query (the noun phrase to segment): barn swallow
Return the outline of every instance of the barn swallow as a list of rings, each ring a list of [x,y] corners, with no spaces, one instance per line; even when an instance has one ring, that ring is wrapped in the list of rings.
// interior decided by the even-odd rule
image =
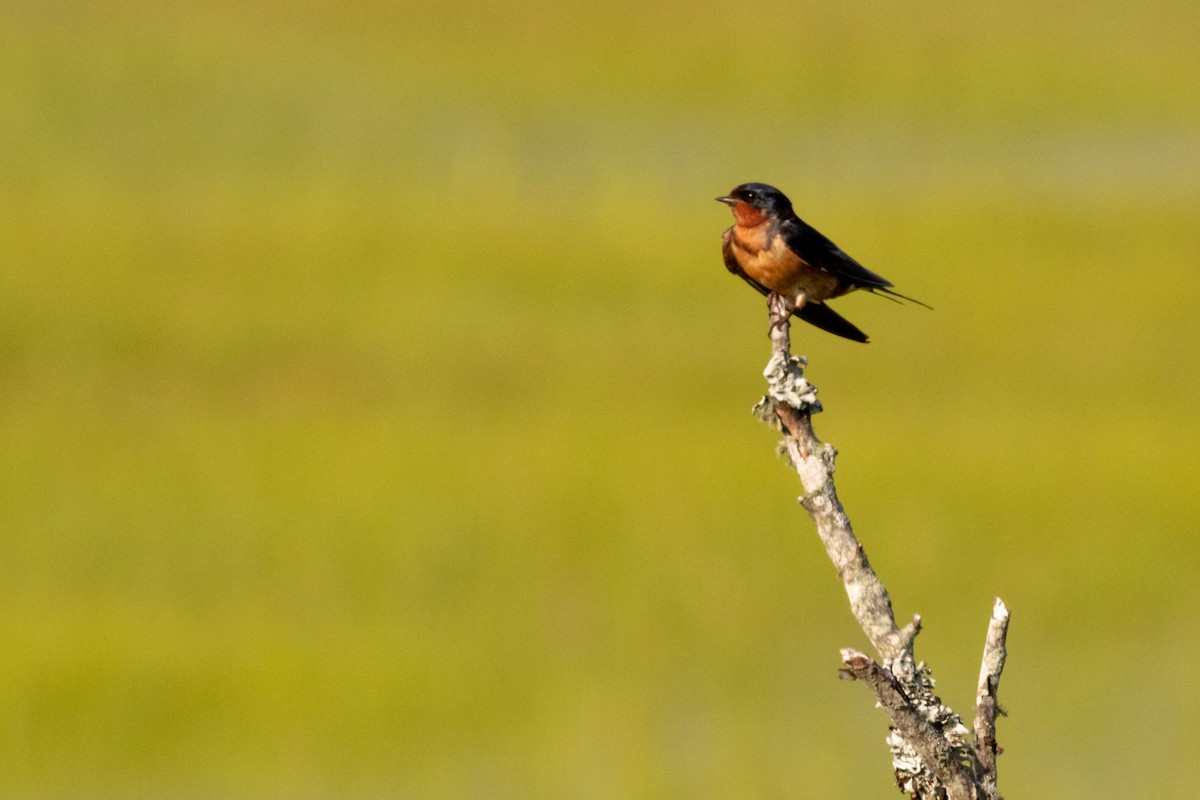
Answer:
[[[788,198],[776,188],[762,183],[746,183],[736,187],[726,196],[715,198],[731,207],[736,223],[722,234],[722,251],[726,267],[764,295],[776,292],[793,305],[793,315],[825,331],[859,342],[868,342],[867,335],[824,303],[858,289],[929,306],[893,291],[891,282],[864,267],[816,230],[797,217]]]

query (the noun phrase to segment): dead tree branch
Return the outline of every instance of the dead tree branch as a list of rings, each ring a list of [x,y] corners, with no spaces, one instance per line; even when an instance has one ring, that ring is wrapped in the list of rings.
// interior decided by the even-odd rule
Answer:
[[[986,639],[976,699],[976,714],[974,722],[975,778],[982,790],[984,800],[995,800],[999,797],[997,787],[996,758],[1000,750],[996,740],[995,721],[999,709],[997,701],[997,689],[1006,658],[1006,640],[1009,617],[1008,608],[998,596],[994,602],[993,612]]]
[[[791,354],[789,321],[791,309],[786,299],[769,295],[772,355],[764,374],[769,392],[755,407],[755,413],[784,434],[783,450],[799,475],[805,492],[800,502],[812,517],[822,542],[843,583],[853,615],[878,654],[881,664],[855,649],[842,650],[842,675],[866,683],[892,722],[888,740],[898,787],[914,799],[996,800],[996,754],[1000,751],[995,740],[996,692],[1005,657],[1008,611],[998,597],[988,633],[976,705],[973,744],[961,719],[936,696],[929,669],[914,659],[914,640],[922,625],[919,615],[902,628],[897,625],[888,593],[873,569],[838,498],[833,478],[837,450],[815,437],[810,416],[822,410],[813,385],[803,375],[806,359]]]

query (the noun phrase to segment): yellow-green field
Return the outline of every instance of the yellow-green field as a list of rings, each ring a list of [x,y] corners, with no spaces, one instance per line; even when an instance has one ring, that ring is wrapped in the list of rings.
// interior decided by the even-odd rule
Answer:
[[[4,798],[895,798],[884,741],[887,726],[863,687],[835,680],[839,646],[865,646],[769,431],[750,416],[768,354],[764,303],[722,268],[718,243],[730,213],[711,198],[748,179],[778,184],[804,218],[936,312],[853,295],[834,305],[873,336],[867,347],[794,328],[826,407],[817,431],[838,446],[840,493],[901,614],[926,618],[919,646],[949,704],[968,714],[993,594],[1014,610],[1001,725],[1001,790],[1012,798],[1111,800],[1194,795],[1200,648],[1200,102],[1200,9],[1188,3],[872,3],[846,10],[815,3],[477,2],[2,3],[0,13],[0,792]]]

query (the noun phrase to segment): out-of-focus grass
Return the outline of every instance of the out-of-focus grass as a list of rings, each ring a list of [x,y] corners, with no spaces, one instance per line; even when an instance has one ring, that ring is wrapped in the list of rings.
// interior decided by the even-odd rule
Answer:
[[[802,215],[937,312],[848,297],[838,307],[874,335],[868,348],[799,330],[827,409],[818,430],[841,449],[839,488],[902,613],[926,616],[922,646],[951,704],[967,713],[990,597],[1000,592],[1014,610],[1001,765],[1006,793],[1063,798],[1177,795],[1196,783],[1185,726],[1200,703],[1188,666],[1200,653],[1189,581],[1197,567],[1200,363],[1193,283],[1200,252],[1194,10],[1188,5],[979,8],[877,4],[854,14],[821,6],[600,4],[587,10],[528,0],[506,4],[110,4],[97,10],[10,3],[0,13],[0,624],[5,796],[775,797],[889,794],[882,720],[860,688],[833,681],[837,647],[861,642],[768,434],[748,416],[766,354],[762,302],[722,270],[715,245],[728,213],[709,199],[744,179],[772,180],[792,195]]]

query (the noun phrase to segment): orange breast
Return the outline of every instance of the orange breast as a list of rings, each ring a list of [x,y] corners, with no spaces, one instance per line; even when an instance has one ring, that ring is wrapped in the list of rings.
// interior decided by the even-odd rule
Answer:
[[[735,226],[730,244],[738,264],[747,275],[770,290],[791,298],[803,291],[811,301],[821,301],[841,294],[838,278],[827,271],[811,266],[788,248],[781,236],[770,237],[766,223],[749,229]]]

